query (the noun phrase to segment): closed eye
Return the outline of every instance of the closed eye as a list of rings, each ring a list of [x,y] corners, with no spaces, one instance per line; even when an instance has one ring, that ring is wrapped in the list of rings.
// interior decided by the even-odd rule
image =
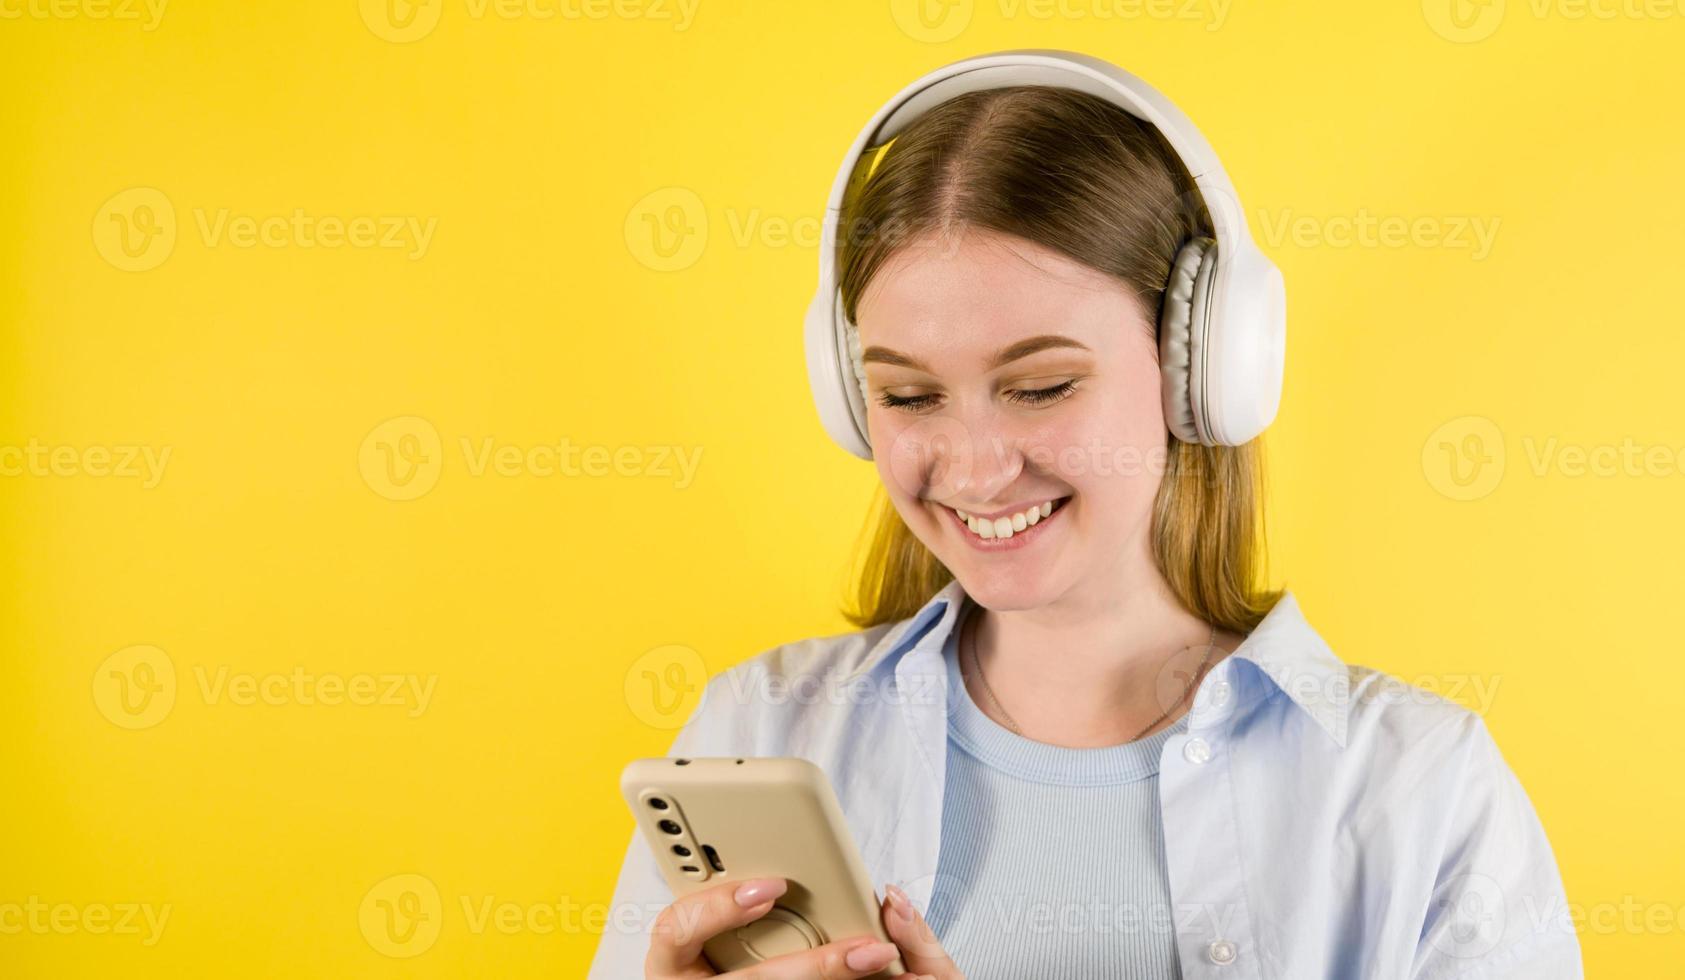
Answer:
[[[1069,380],[1045,389],[1015,390],[1008,396],[1021,404],[1036,405],[1052,403],[1067,397],[1074,390],[1076,381]],[[917,411],[927,407],[936,399],[937,395],[929,394],[907,397],[896,396],[888,392],[883,392],[879,399],[880,403],[886,407]]]

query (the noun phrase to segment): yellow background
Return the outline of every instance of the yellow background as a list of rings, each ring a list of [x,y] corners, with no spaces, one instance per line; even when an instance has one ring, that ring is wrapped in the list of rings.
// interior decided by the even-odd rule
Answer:
[[[825,440],[809,400],[799,327],[814,281],[817,216],[845,146],[880,102],[920,73],[969,54],[1014,47],[1074,47],[1121,63],[1163,89],[1205,129],[1237,182],[1261,243],[1285,271],[1292,311],[1284,406],[1269,435],[1271,570],[1343,657],[1449,693],[1481,711],[1542,816],[1579,918],[1588,976],[1661,976],[1685,955],[1685,790],[1677,776],[1685,671],[1676,627],[1685,491],[1678,271],[1682,250],[1681,9],[1602,1],[1603,19],[1569,4],[1334,3],[954,2],[921,20],[910,4],[701,1],[687,23],[676,0],[622,6],[439,0],[415,10],[349,1],[272,4],[174,1],[153,21],[138,5],[2,0],[0,75],[7,101],[0,169],[0,440],[16,473],[1,478],[0,909],[39,900],[71,918],[0,935],[0,975],[12,976],[583,976],[630,831],[615,779],[629,757],[663,754],[701,679],[779,643],[848,629],[835,607],[877,476]],[[287,226],[242,247],[232,222],[298,215],[434,223],[425,249],[325,243]],[[556,476],[533,449],[566,441],[624,465]],[[1576,474],[1572,451],[1629,445],[1657,450],[1646,464]],[[171,452],[159,479],[99,474],[128,446]],[[97,931],[128,902],[170,912],[162,933]],[[1364,214],[1409,229],[1403,241],[1343,237]],[[370,682],[376,695],[329,705],[307,695]],[[432,692],[388,705],[386,674]],[[1456,227],[1496,227],[1487,249]]]

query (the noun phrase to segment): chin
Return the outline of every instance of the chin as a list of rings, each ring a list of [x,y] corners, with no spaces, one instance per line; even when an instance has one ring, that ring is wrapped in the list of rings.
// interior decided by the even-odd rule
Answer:
[[[998,570],[961,566],[964,570],[955,569],[955,573],[966,593],[977,603],[993,611],[1003,612],[1033,609],[1049,604],[1067,589],[1066,583],[1054,577],[1053,571],[1037,569]]]

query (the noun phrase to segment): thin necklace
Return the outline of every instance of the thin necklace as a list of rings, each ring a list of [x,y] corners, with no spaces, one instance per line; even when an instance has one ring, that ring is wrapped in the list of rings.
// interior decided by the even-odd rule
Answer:
[[[962,626],[962,637],[981,684],[992,706],[1002,717],[1013,732],[1022,736],[1022,730],[1000,704],[988,682],[976,654],[972,632],[968,630],[970,619],[969,614],[966,621]],[[1211,633],[1207,645],[1207,653],[1197,669],[1184,686],[1183,692],[1173,704],[1128,741],[1136,741],[1169,716],[1170,712],[1180,705],[1186,698],[1195,679],[1200,677],[1216,649],[1215,645],[1216,625],[1211,623]]]

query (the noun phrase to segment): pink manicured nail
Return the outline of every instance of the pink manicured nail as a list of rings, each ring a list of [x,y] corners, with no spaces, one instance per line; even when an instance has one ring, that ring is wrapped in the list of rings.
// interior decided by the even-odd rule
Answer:
[[[849,969],[859,971],[871,971],[880,969],[888,965],[898,954],[898,947],[889,943],[873,943],[853,949],[845,955],[845,962]]]
[[[912,922],[914,917],[913,910],[909,900],[903,891],[894,884],[886,884],[886,890],[891,897],[892,912],[902,921],[908,923]]]
[[[783,895],[787,889],[787,883],[781,879],[756,879],[740,886],[734,893],[734,899],[742,908],[752,908]]]

